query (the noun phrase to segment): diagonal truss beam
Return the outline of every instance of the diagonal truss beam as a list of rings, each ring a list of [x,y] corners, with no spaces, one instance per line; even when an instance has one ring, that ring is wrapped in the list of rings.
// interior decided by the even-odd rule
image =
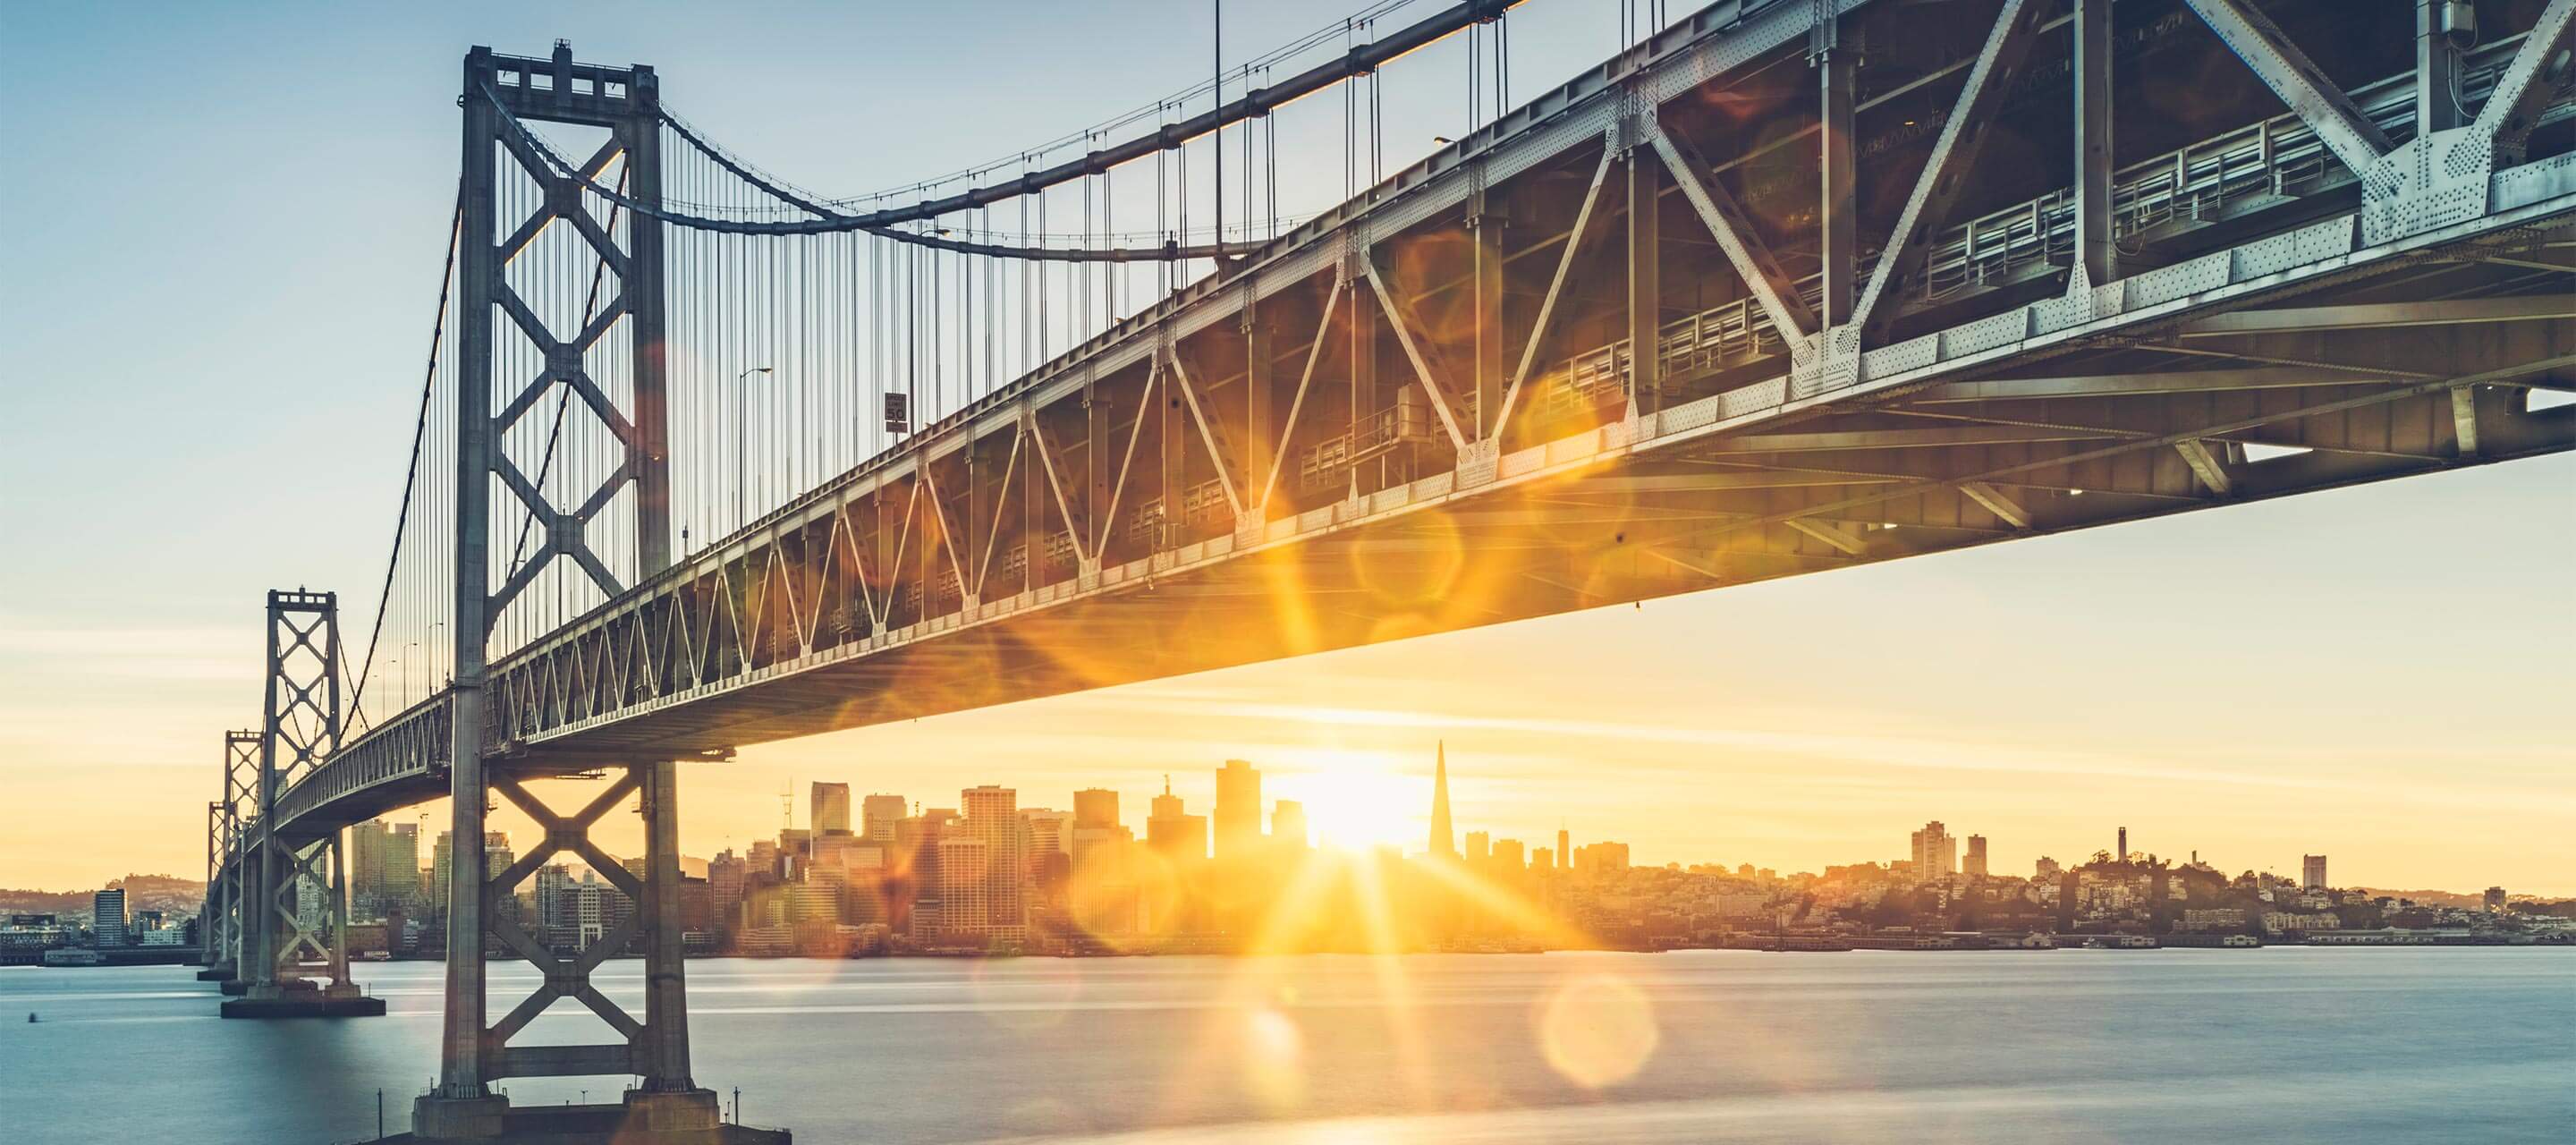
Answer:
[[[2365,175],[2393,146],[2385,134],[2352,103],[2341,87],[2328,78],[2267,15],[2248,0],[2185,0],[2215,34],[2298,116],[2356,177]]]
[[[1398,299],[1387,283],[1373,251],[1364,253],[1362,260],[1364,272],[1415,375],[1454,448],[1463,454],[1469,442],[1460,424],[1449,388],[1440,377],[1446,370],[1435,370],[1433,362],[1439,357],[1437,348],[1423,345],[1415,332],[1422,324],[1410,303]]]
[[[1532,325],[1519,360],[1506,389],[1493,429],[1498,435],[1503,432],[1544,347],[1559,303],[1567,292],[1573,269],[1582,251],[1598,242],[1606,230],[1610,212],[1600,209],[1600,199],[1615,157],[1606,146],[1597,164]]]
[[[1290,445],[1333,325],[1334,317],[1347,286],[1346,278],[1336,274],[1318,317],[1315,336],[1308,350],[1286,414],[1279,426],[1276,446],[1270,451],[1270,463],[1254,498],[1255,506],[1266,513],[1279,478],[1290,458]],[[1495,432],[1500,433],[1502,421],[1495,422]],[[1507,397],[1504,412],[1507,417],[1509,404]]]
[[[1187,368],[1176,346],[1167,345],[1164,350],[1175,387],[1183,397],[1202,442],[1212,461],[1223,492],[1234,515],[1239,518],[1247,508],[1246,499],[1237,479],[1238,465],[1230,440],[1219,420],[1210,416],[1209,405]]]
[[[1931,234],[1942,226],[1963,188],[1997,110],[2031,48],[2051,6],[2038,0],[2006,0],[1947,119],[1854,309],[1852,325],[1868,331],[1879,304],[1892,284],[1909,279],[1928,255]]]
[[[2552,0],[2496,83],[2473,125],[2478,136],[2492,140],[2499,154],[2520,161],[2529,135],[2543,108],[2561,87],[2576,80],[2576,74],[2561,75],[2555,83],[2545,81],[2544,73],[2576,35],[2576,0]]]
[[[1650,126],[1651,142],[1675,181],[1756,301],[1783,339],[1792,346],[1816,329],[1816,317],[1796,288],[1795,283],[1764,245],[1749,218],[1717,179],[1708,161],[1686,140],[1658,121]]]

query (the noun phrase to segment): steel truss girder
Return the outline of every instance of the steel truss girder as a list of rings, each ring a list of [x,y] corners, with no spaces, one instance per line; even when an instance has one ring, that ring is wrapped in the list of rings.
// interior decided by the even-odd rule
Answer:
[[[2479,218],[2397,239],[2371,239],[2349,212],[2034,304],[2005,305],[1903,342],[1861,347],[1846,385],[1828,394],[1797,389],[1775,358],[1752,358],[1688,380],[1694,395],[1646,415],[1513,442],[1488,470],[1459,467],[1325,496],[1296,495],[1297,451],[1348,411],[1329,411],[1353,316],[1374,320],[1400,283],[1384,273],[1364,288],[1364,252],[1445,221],[1468,197],[1468,175],[1435,170],[1373,202],[1367,222],[1323,244],[1286,243],[1242,276],[1182,294],[1030,380],[921,435],[916,449],[865,468],[498,665],[489,741],[539,753],[560,745],[606,750],[636,729],[686,728],[685,747],[716,747],[776,734],[777,722],[734,692],[788,689],[798,678],[937,692],[917,675],[871,674],[870,662],[970,661],[1095,600],[1129,600],[1149,582],[1168,601],[1234,560],[1302,547],[1319,551],[1472,495],[1505,498],[1575,468],[1640,464],[1738,435],[1841,430],[1786,422],[1835,419],[1915,393],[1911,416],[1982,409],[1981,387],[2022,385],[2006,367],[2048,356],[2127,346],[2233,359],[2188,380],[2116,366],[2063,370],[2064,379],[2106,378],[2124,402],[2166,390],[2299,392],[2309,383],[2382,389],[2393,375],[2360,371],[2337,383],[2333,367],[2242,356],[2237,335],[2180,335],[2183,322],[2289,298],[2568,218],[2570,190],[2530,172],[2501,172]],[[1223,377],[1206,377],[1193,348],[1241,331],[1246,300],[1255,301],[1283,350],[1280,422],[1257,496],[1223,497],[1225,470],[1209,471],[1220,501],[1257,510],[1254,521],[1161,534],[1139,553],[1130,522],[1175,460],[1156,450],[1215,454],[1208,432],[1148,433],[1146,411],[1182,399],[1190,423],[1224,421]],[[969,439],[979,451],[1025,432],[1047,506],[1070,534],[1076,555],[1008,596],[989,573],[1014,543],[1001,514],[959,514],[939,502],[984,495],[955,478]],[[1584,167],[1632,91],[1669,104],[1700,72],[1652,63],[1488,151],[1481,182],[1496,187],[1547,162]],[[2032,471],[1969,478],[1941,495],[1990,521],[1996,534],[2061,527],[2067,482]],[[2182,448],[2133,427],[2094,444],[2152,461],[2156,482],[2086,493],[2173,508],[2206,496]],[[2231,482],[2264,496],[2268,473],[2421,463],[2403,450],[2331,450],[2334,458],[2227,469]],[[1754,53],[1789,44],[1813,22],[1784,4],[1756,13],[1738,33]],[[2518,415],[2492,417],[2485,397],[2469,401],[2481,448],[2514,439]],[[1929,456],[2052,444],[2025,434],[1992,443],[1914,447]],[[1418,328],[1398,322],[1383,332],[1389,363],[1426,373],[1399,342]],[[1731,58],[1707,40],[1680,46],[1658,60]],[[1883,457],[1884,452],[1802,453],[1808,468]],[[2222,468],[2239,465],[2202,425],[2191,435]],[[2478,391],[2550,381],[2523,377],[2477,383]],[[1994,409],[1995,425],[2047,418]],[[1981,491],[2030,520],[2016,526]],[[1302,300],[1324,294],[1320,322]]]

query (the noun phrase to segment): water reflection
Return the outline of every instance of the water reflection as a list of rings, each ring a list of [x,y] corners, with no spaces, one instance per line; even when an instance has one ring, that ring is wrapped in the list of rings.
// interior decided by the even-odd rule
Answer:
[[[975,1140],[1340,1142],[2173,1140],[2181,1125],[2258,1141],[2547,1141],[2576,1119],[2576,950],[2343,951],[2278,948],[2254,952],[1762,955],[1748,952],[1221,959],[702,961],[689,964],[697,1077],[727,1096],[740,1085],[748,1121],[792,1126],[806,1142]],[[341,1022],[223,1022],[185,969],[0,970],[0,1014],[43,1013],[42,1024],[0,1023],[0,1140],[49,1142],[152,1140],[181,1122],[218,1128],[204,1139],[291,1142],[360,1141],[373,1134],[378,1088],[396,1131],[436,1067],[438,967],[408,962],[361,969],[391,1014]],[[532,1041],[589,1041],[595,1021],[567,1002],[530,1027]],[[510,1081],[519,1101],[560,1101],[615,1088],[592,1078]],[[621,1004],[641,1005],[640,963],[608,963],[602,987]],[[496,969],[496,998],[535,985],[534,971]]]

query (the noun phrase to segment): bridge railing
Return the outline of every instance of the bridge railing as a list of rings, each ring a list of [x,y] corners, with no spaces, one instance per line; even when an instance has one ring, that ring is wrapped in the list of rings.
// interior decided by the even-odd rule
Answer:
[[[298,830],[307,817],[336,802],[372,789],[397,783],[422,781],[442,770],[451,754],[452,693],[443,689],[381,723],[312,768],[277,797],[280,834],[292,836],[311,833]]]
[[[2354,185],[2356,180],[2298,115],[2286,113],[2120,168],[2113,184],[2113,234],[2124,241],[2173,234]],[[2071,264],[2075,242],[2075,203],[2064,188],[1950,227],[1932,244],[1909,301],[1917,307],[1953,302],[2025,280],[2037,272]],[[1663,377],[1688,377],[1786,350],[1765,311],[1745,297],[1666,323],[1660,329]],[[1626,339],[1559,359],[1539,381],[1552,409],[1588,408],[1625,389],[1631,355]],[[2381,80],[2352,92],[2357,107],[2394,140],[2411,138],[2416,120],[2412,73]],[[2484,46],[2472,55],[2461,79],[2467,100],[2483,99],[2511,63],[2519,37]],[[2576,115],[2576,97],[2563,95],[2542,114],[2544,124]],[[1813,273],[1794,284],[1811,308],[1821,301],[1821,276]],[[1869,275],[1878,255],[1864,251],[1857,274]]]

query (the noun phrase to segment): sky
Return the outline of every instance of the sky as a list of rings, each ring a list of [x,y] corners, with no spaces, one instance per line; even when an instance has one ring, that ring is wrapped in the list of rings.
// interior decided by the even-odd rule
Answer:
[[[1897,857],[1925,819],[1988,837],[1996,870],[2089,856],[2125,824],[2135,847],[2239,869],[2296,871],[2301,853],[2327,853],[2341,885],[2576,893],[2563,831],[2576,817],[2576,743],[2567,716],[2576,632],[2563,581],[2576,553],[2576,459],[2555,457],[2350,489],[775,744],[684,772],[683,849],[701,856],[777,830],[781,790],[831,780],[953,807],[961,787],[1015,785],[1024,805],[1067,807],[1076,787],[1119,788],[1132,824],[1162,780],[1204,812],[1222,759],[1254,760],[1275,798],[1302,798],[1327,841],[1423,845],[1434,744],[1447,742],[1458,828],[1538,841],[1622,839],[1640,862],[1752,862],[1786,871]],[[454,179],[458,58],[473,43],[535,56],[567,37],[582,60],[653,63],[674,109],[766,168],[836,194],[872,190],[1004,155],[1186,87],[1208,66],[1205,3],[1108,0],[1092,4],[81,5],[0,7],[0,102],[18,109],[0,139],[0,621],[0,887],[77,888],[133,871],[198,875],[222,730],[256,723],[262,592],[271,587],[337,588],[354,629],[369,616],[396,505]],[[1525,96],[1600,60],[1617,41],[1614,0],[1534,0],[1514,17],[1515,89]],[[1229,6],[1226,51],[1246,54],[1339,18],[1353,0]],[[1464,92],[1395,85],[1389,164],[1456,133]],[[1425,52],[1418,76],[1456,66]]]

